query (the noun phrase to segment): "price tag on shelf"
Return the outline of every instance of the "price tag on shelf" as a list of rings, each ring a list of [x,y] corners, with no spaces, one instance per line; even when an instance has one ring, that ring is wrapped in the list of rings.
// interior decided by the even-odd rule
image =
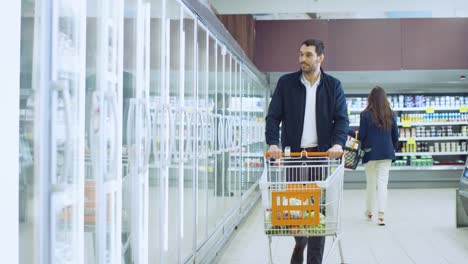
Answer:
[[[408,138],[407,140],[407,144],[416,144],[416,139],[414,138]]]
[[[434,113],[434,107],[427,107],[426,109],[426,113]]]
[[[403,122],[402,120],[402,126],[405,128],[407,128],[411,127],[411,121],[404,120]]]
[[[468,107],[466,106],[462,106],[464,107],[460,107],[459,110],[460,113],[464,113],[468,112]]]

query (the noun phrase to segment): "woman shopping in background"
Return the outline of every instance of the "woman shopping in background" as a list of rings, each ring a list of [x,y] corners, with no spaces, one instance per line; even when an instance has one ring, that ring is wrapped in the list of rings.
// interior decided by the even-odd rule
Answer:
[[[386,93],[382,87],[375,86],[368,97],[368,105],[360,114],[359,138],[362,144],[362,148],[366,151],[362,161],[365,166],[367,185],[367,205],[366,216],[369,221],[372,221],[375,202],[377,199],[378,225],[385,225],[384,214],[387,201],[387,187],[389,176],[389,171],[391,164],[395,159],[395,151],[399,138],[396,119],[389,105]],[[376,186],[377,188],[377,198],[376,195]]]

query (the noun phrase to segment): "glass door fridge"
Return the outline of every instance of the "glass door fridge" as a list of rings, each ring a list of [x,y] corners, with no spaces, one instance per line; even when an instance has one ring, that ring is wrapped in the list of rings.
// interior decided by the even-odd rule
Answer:
[[[85,194],[85,246],[86,250],[85,263],[122,263],[121,250],[122,177],[122,112],[123,104],[122,99],[123,55],[123,1],[102,0],[97,2],[88,0],[87,57],[86,106],[86,171]]]
[[[196,194],[196,225],[197,229],[196,234],[196,249],[200,248],[206,240],[208,235],[208,196],[209,192],[208,185],[208,176],[209,168],[208,157],[211,152],[211,142],[210,107],[208,93],[209,95],[209,72],[208,68],[209,62],[209,35],[206,27],[199,23],[197,24],[197,45],[198,49],[197,54],[198,59],[197,72],[197,80],[198,84],[197,89],[198,110],[197,133],[196,137],[198,142],[196,150],[196,165],[197,171]]]
[[[208,132],[209,134],[209,150],[207,160],[207,204],[207,210],[206,214],[207,224],[207,236],[209,237],[214,233],[219,222],[217,216],[216,218],[218,204],[217,197],[217,183],[216,172],[218,153],[219,153],[217,135],[218,137],[217,126],[218,117],[217,114],[217,100],[218,96],[217,91],[217,84],[218,80],[217,75],[217,52],[218,46],[216,40],[212,34],[208,34],[208,54],[209,58],[208,63],[208,99],[207,103],[209,126]]]
[[[34,30],[33,46],[31,90],[23,89],[30,96],[26,103],[33,111],[26,111],[24,117],[32,121],[34,154],[34,176],[29,178],[34,186],[34,200],[30,206],[34,207],[31,217],[35,234],[29,243],[33,245],[32,261],[36,263],[83,263],[83,243],[84,165],[83,161],[84,145],[85,56],[86,3],[63,0],[48,1],[44,0],[34,2],[34,12],[29,13],[34,19]],[[29,129],[23,125],[24,133]],[[23,43],[25,48],[30,43]],[[26,23],[25,27],[33,25]]]
[[[179,216],[181,220],[180,233],[181,244],[179,244],[182,263],[186,263],[194,255],[196,238],[196,185],[197,181],[196,156],[196,148],[198,140],[197,133],[197,125],[199,121],[197,105],[197,92],[196,73],[197,67],[196,63],[197,59],[196,39],[197,27],[195,15],[189,11],[186,7],[182,7],[182,17],[183,21],[182,26],[183,53],[182,67],[183,71],[182,76],[183,80],[182,84],[180,104],[183,115],[183,119],[180,123],[179,133],[183,133],[183,138],[178,141],[182,143],[182,149],[179,145],[180,158],[181,156],[180,165],[183,167],[182,174],[179,174]]]
[[[20,100],[19,105],[20,109],[19,124],[19,208],[19,253],[28,252],[28,254],[19,254],[19,263],[24,264],[31,263],[38,258],[38,222],[39,220],[35,213],[38,211],[38,178],[35,173],[35,148],[36,143],[35,138],[35,119],[36,110],[35,95],[37,94],[33,88],[32,81],[33,61],[37,61],[33,57],[34,45],[35,14],[34,11],[36,3],[23,0],[21,3],[21,40],[20,63]]]
[[[163,0],[151,0],[150,21],[150,52],[149,65],[150,69],[149,80],[150,84],[149,91],[149,101],[151,120],[151,130],[152,154],[149,161],[148,200],[148,263],[164,263],[162,260],[162,242],[164,238],[162,234],[164,216],[162,212],[164,197],[163,187],[167,178],[167,153],[170,152],[166,149],[169,136],[166,130],[169,122],[168,109],[166,102],[168,99],[168,92],[164,88],[165,74],[164,61],[166,57],[164,55],[165,46],[163,17],[165,13],[163,6]]]
[[[182,229],[182,222],[181,211],[183,202],[180,197],[180,191],[183,181],[183,171],[182,158],[184,146],[184,132],[183,128],[184,124],[184,114],[182,111],[183,101],[183,64],[184,60],[183,53],[184,44],[183,39],[183,10],[181,4],[175,0],[166,0],[165,35],[165,42],[166,59],[164,64],[165,70],[165,85],[164,89],[167,89],[168,93],[164,100],[167,111],[167,123],[164,124],[164,142],[167,146],[167,151],[162,153],[163,157],[167,162],[163,172],[164,181],[162,188],[163,193],[162,212],[162,234],[163,238],[162,253],[161,259],[162,263],[180,263],[182,260],[180,248]]]
[[[148,174],[151,145],[151,120],[149,103],[150,73],[150,20],[151,4],[144,1],[125,1],[125,10],[126,16],[124,21],[125,25],[124,56],[124,118],[126,122],[123,128],[125,136],[124,145],[124,159],[126,163],[123,181],[123,221],[124,225],[122,239],[125,263],[148,263]]]

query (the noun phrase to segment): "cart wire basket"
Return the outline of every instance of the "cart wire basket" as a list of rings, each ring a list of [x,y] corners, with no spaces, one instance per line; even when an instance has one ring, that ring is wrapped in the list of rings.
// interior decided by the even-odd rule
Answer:
[[[260,187],[262,194],[262,204],[264,211],[264,229],[269,241],[269,259],[272,264],[271,242],[273,236],[330,236],[333,240],[333,244],[325,255],[323,260],[325,264],[335,246],[338,246],[342,264],[344,260],[340,238],[341,226],[341,210],[343,191],[344,159],[328,159],[328,152],[293,152],[279,159],[270,159],[269,153],[265,153],[265,169],[260,182]]]
[[[359,162],[364,155],[366,153],[362,150],[361,146],[361,142],[357,139],[358,137],[358,132],[356,131],[355,133],[355,137],[348,136],[344,149],[345,168],[346,168],[354,170],[358,167]]]

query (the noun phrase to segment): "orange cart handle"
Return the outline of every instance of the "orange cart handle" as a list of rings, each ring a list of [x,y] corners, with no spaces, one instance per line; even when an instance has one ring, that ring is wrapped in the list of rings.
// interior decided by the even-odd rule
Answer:
[[[292,152],[290,153],[290,157],[328,157],[330,153],[326,152],[308,152],[302,151],[304,152]],[[265,158],[270,158],[270,154],[269,152],[265,152]],[[280,156],[285,157],[284,152],[282,152]]]

